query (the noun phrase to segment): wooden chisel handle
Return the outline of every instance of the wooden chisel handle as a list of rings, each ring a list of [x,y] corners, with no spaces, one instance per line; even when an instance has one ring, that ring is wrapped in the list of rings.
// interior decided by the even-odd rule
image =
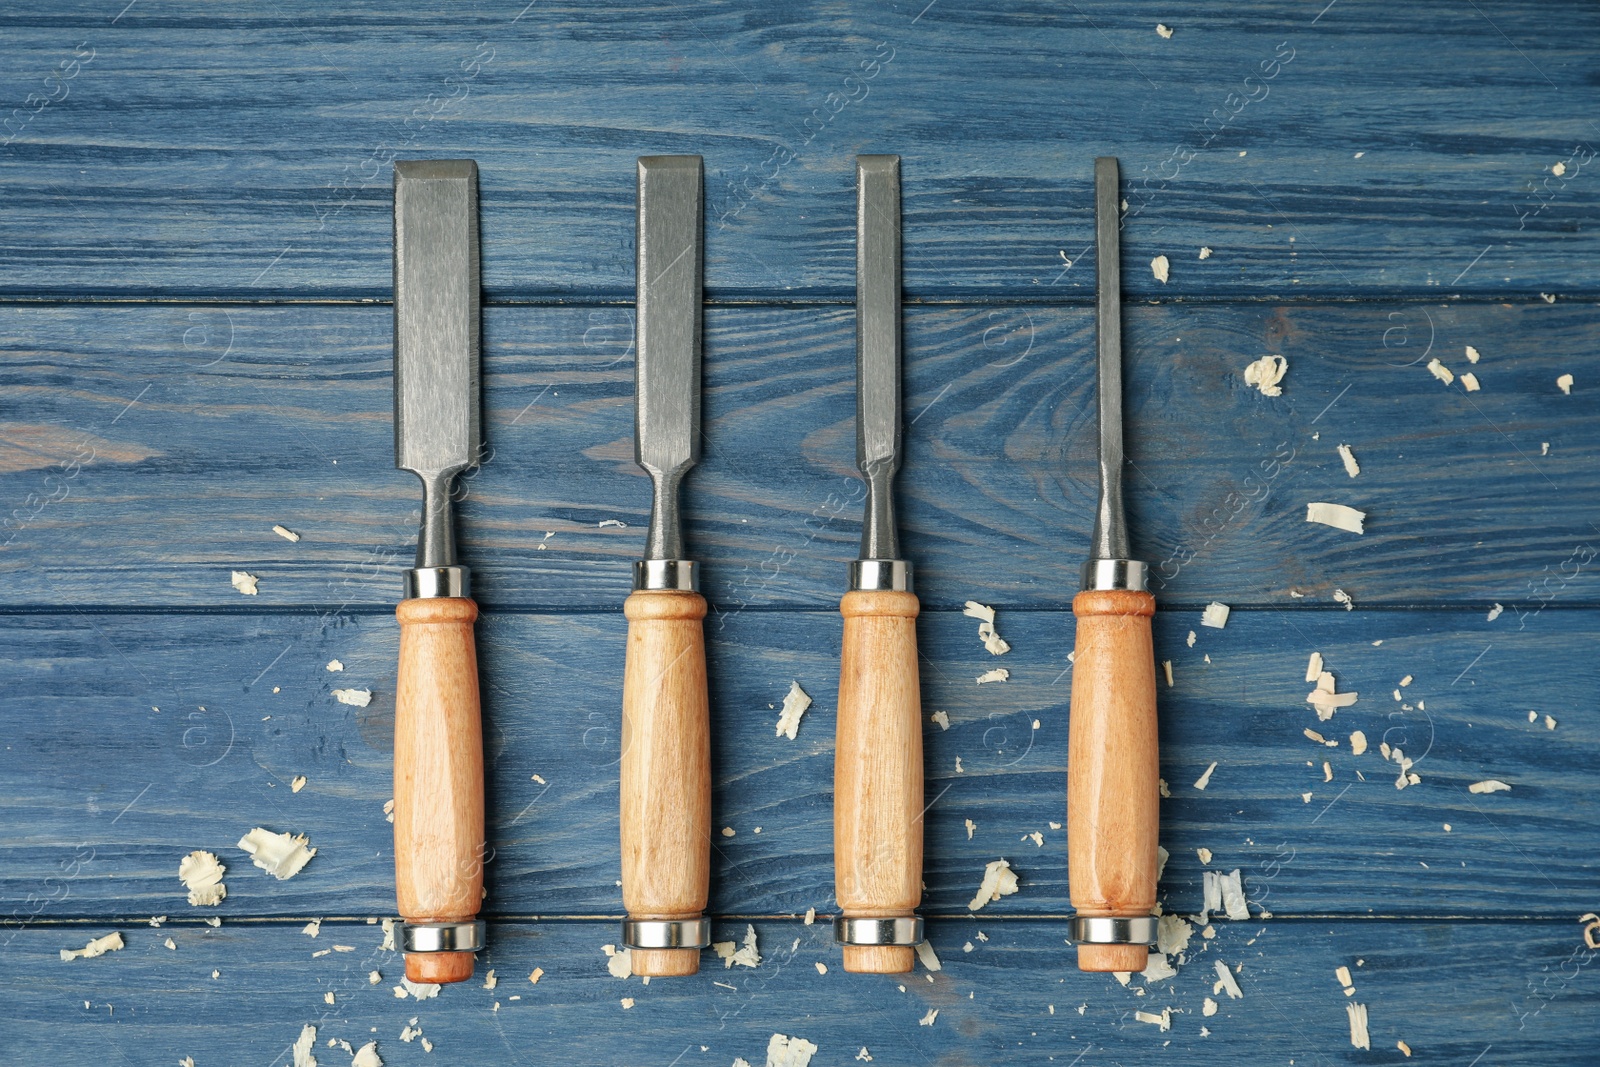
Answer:
[[[625,600],[625,614],[629,622],[624,673],[621,770],[621,853],[623,901],[630,920],[701,920],[708,900],[711,792],[708,692],[703,621],[708,606],[700,593],[676,590],[636,590]],[[632,972],[642,976],[682,976],[698,972],[699,947],[636,948],[632,950]]]
[[[1125,590],[1082,591],[1072,601],[1077,627],[1070,712],[1068,775],[1069,894],[1079,917],[1150,917],[1156,898],[1159,783],[1155,681],[1151,626],[1155,603],[1149,592]],[[1079,967],[1085,971],[1141,971],[1148,965],[1146,944],[1078,944]]]
[[[479,688],[473,624],[479,612],[474,600],[463,597],[423,597],[401,601],[396,613],[401,629],[396,705],[394,760],[396,885],[399,911],[406,923],[471,923],[481,907],[485,837],[484,771]],[[406,977],[418,983],[463,982],[473,974],[474,954],[469,951],[407,952]]]
[[[840,604],[844,619],[836,736],[834,832],[837,901],[844,919],[913,919],[921,898],[924,783],[916,622],[919,599],[908,591],[855,591],[847,593]],[[914,949],[911,945],[844,944],[842,962],[847,971],[859,973],[905,973],[913,969]]]

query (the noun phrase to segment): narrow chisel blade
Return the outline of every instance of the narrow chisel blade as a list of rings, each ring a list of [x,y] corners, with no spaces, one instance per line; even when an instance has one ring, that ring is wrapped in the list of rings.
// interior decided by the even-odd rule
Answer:
[[[891,483],[901,463],[902,438],[901,247],[900,158],[893,155],[862,155],[857,157],[857,295],[856,299],[857,405],[857,464],[870,489],[864,521],[861,559],[895,559],[898,555]]]

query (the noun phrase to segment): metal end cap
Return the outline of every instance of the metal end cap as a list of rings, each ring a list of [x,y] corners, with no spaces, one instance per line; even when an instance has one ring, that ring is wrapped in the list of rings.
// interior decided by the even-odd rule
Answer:
[[[1070,939],[1074,944],[1148,945],[1156,942],[1157,918],[1153,916],[1118,917],[1096,916],[1077,916],[1070,921]]]
[[[402,929],[402,951],[406,953],[461,952],[475,952],[483,948],[485,943],[485,923],[481,921],[458,923],[404,923]]]
[[[913,946],[924,941],[922,917],[912,916],[885,918],[855,918],[840,916],[834,919],[834,936],[837,943],[848,945],[891,946]]]
[[[1119,559],[1091,559],[1081,566],[1082,591],[1123,590],[1146,591],[1147,566],[1140,561]]]
[[[624,947],[631,949],[702,949],[710,945],[711,920],[703,918],[684,920],[645,920],[625,919],[622,923],[622,940]]]
[[[648,559],[635,561],[633,568],[633,590],[638,591],[645,590],[698,591],[698,567],[694,561],[670,559]]]
[[[859,559],[850,562],[850,590],[855,591],[912,591],[912,566],[908,561],[887,559]]]
[[[404,573],[403,599],[430,598],[461,598],[470,596],[470,571],[461,565],[448,567],[407,569]]]

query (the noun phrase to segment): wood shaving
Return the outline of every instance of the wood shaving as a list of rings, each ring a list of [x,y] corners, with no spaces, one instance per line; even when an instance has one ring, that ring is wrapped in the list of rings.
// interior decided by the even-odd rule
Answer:
[[[602,945],[602,952],[608,957],[607,964],[608,972],[614,977],[620,979],[626,979],[632,976],[631,959],[631,949],[625,948],[618,950],[613,944]]]
[[[1203,847],[1199,847],[1196,851],[1199,859],[1202,865],[1209,865],[1213,857],[1213,853],[1207,848]]]
[[[360,1047],[355,1053],[351,1063],[351,1067],[383,1067],[383,1063],[376,1049],[376,1041],[369,1041],[368,1043]]]
[[[1203,1016],[1208,1017],[1214,1016],[1217,1012],[1219,1007],[1218,1002],[1209,997],[1203,998],[1202,1011]]]
[[[1544,723],[1548,731],[1554,731],[1557,727],[1557,721],[1552,716],[1546,715],[1544,718]]]
[[[255,576],[243,571],[231,571],[231,584],[240,594],[252,596],[258,595],[257,583],[259,579]]]
[[[741,947],[730,941],[715,943],[711,946],[719,958],[724,961],[725,969],[729,969],[736,964],[754,969],[761,961],[757,941],[757,935],[753,925],[747,925],[747,931]]]
[[[407,978],[403,977],[400,984],[392,987],[395,999],[405,999],[409,997],[420,1001],[434,998],[438,996],[441,986],[433,983],[416,983]]]
[[[996,614],[994,608],[970,600],[965,602],[963,615],[979,620],[978,634],[986,649],[993,655],[1002,655],[1009,651],[1011,646],[999,636],[995,627]]]
[[[366,707],[370,704],[372,697],[370,690],[364,689],[333,689],[332,694],[340,703],[357,707]]]
[[[818,1050],[818,1045],[799,1037],[789,1037],[775,1032],[770,1039],[767,1049],[765,1067],[809,1067],[812,1058]]]
[[[1360,474],[1360,467],[1349,444],[1339,444],[1336,449],[1348,476],[1353,479]]]
[[[1148,955],[1146,968],[1139,973],[1148,985],[1152,983],[1163,981],[1176,976],[1178,972],[1172,966],[1165,955],[1159,952],[1153,952]]]
[[[1479,363],[1480,353],[1474,346],[1468,345],[1465,348],[1465,355],[1470,363],[1474,364]]]
[[[866,1047],[864,1045],[858,1052],[855,1059],[862,1062],[871,1062],[873,1058]]]
[[[274,525],[271,531],[279,536],[291,542],[298,542],[301,538],[299,534],[292,531],[281,525]]]
[[[1173,956],[1184,951],[1188,945],[1193,933],[1192,925],[1180,916],[1175,914],[1163,914],[1157,921],[1157,950],[1164,955]]]
[[[979,675],[976,679],[976,683],[980,685],[992,682],[1002,682],[1008,679],[1010,674],[1009,670],[1002,668],[996,668]]]
[[[1311,502],[1307,504],[1306,522],[1321,524],[1360,535],[1364,533],[1364,520],[1367,514],[1342,504],[1323,502]]]
[[[987,864],[979,889],[968,905],[970,911],[976,911],[993,901],[999,900],[1002,896],[1014,894],[1018,891],[1018,881],[1007,860],[1002,858]]]
[[[177,946],[173,938],[169,937],[165,938],[164,945],[170,950],[176,951]]]
[[[302,929],[302,933],[312,938],[318,937],[320,932],[320,925],[322,920],[319,918],[311,921]]]
[[[1323,658],[1319,652],[1312,652],[1310,656],[1306,673],[1305,681],[1309,683],[1317,682],[1323,670]]]
[[[1355,991],[1349,967],[1341,965],[1336,970],[1336,978],[1342,987],[1344,995],[1349,996],[1353,995]]]
[[[1157,876],[1158,883],[1163,876],[1165,867],[1170,857],[1170,853],[1162,846],[1158,844],[1157,849],[1158,867]]]
[[[1281,397],[1283,391],[1280,383],[1287,372],[1287,361],[1282,355],[1266,355],[1248,365],[1243,372],[1243,378],[1246,385],[1256,387],[1265,397]]]
[[[308,779],[303,775],[293,777],[291,781],[291,789],[292,793],[298,793],[307,783]]]
[[[1349,1024],[1351,1044],[1356,1048],[1364,1050],[1370,1050],[1370,1038],[1368,1032],[1367,1007],[1362,1004],[1352,1002],[1345,1005]]]
[[[1206,789],[1213,773],[1218,765],[1218,761],[1213,761],[1202,774],[1194,783],[1194,789],[1202,791]]]
[[[1211,602],[1204,608],[1200,626],[1220,629],[1225,628],[1231,610],[1228,605],[1218,602]]]
[[[545,973],[541,967],[537,967],[529,974],[529,981],[536,986]]]
[[[1212,912],[1221,911],[1231,920],[1245,920],[1250,918],[1242,886],[1242,876],[1239,868],[1227,873],[1208,871],[1202,872],[1203,902],[1199,921],[1205,921]]]
[[[791,740],[796,739],[802,716],[812,703],[812,698],[803,691],[798,682],[794,681],[785,696],[776,729],[776,736],[785,736]]]
[[[1032,840],[1037,846],[1042,848],[1043,844],[1043,834],[1037,830],[1029,834],[1025,834],[1018,840]]]
[[[977,825],[972,819],[968,818],[964,820],[967,833],[967,840],[972,840]]]
[[[1474,783],[1468,786],[1469,792],[1476,794],[1485,794],[1503,791],[1510,791],[1512,787],[1505,782],[1491,779]]]
[[[1460,375],[1460,379],[1466,392],[1473,392],[1480,391],[1481,387],[1479,382],[1474,373],[1470,372],[1465,372]]]
[[[1188,647],[1193,648],[1195,645],[1197,638],[1197,632],[1191,629],[1187,634],[1186,643]]]
[[[1332,591],[1332,597],[1334,601],[1343,605],[1347,611],[1353,610],[1353,600],[1349,594],[1343,590],[1337,588]],[[1382,642],[1373,642],[1376,645]]]
[[[1170,1031],[1171,1019],[1170,1008],[1164,1008],[1159,1014],[1143,1011],[1135,1011],[1135,1020],[1159,1026],[1162,1032]]]
[[[1317,675],[1316,687],[1305,699],[1316,711],[1320,721],[1328,721],[1337,709],[1350,706],[1357,702],[1359,694],[1356,692],[1336,693],[1336,682],[1332,673],[1322,669]],[[1317,739],[1327,742],[1318,735]]]
[[[394,808],[395,802],[392,798],[384,804],[383,811],[388,822],[393,824],[394,820]]]
[[[188,903],[192,906],[217,906],[226,896],[226,886],[222,883],[225,867],[214,854],[203,850],[196,850],[185,856],[180,862],[178,876],[188,890]]]
[[[121,933],[115,931],[102,937],[91,939],[84,948],[75,950],[59,949],[59,956],[62,961],[69,961],[76,958],[95,958],[112,951],[120,950],[125,947]]]
[[[1233,974],[1222,960],[1214,960],[1214,967],[1218,980],[1213,989],[1213,994],[1225,992],[1230,999],[1242,999],[1243,994],[1235,979]]]
[[[324,1003],[333,1006],[336,1002],[335,994],[331,991],[329,991],[324,993]]]
[[[1412,1055],[1412,1051],[1409,1045],[1403,1040],[1399,1040],[1396,1047],[1409,1059]]]
[[[950,723],[948,713],[941,710],[933,713],[930,718],[936,724],[941,728],[941,731],[947,731],[950,727]]]
[[[942,968],[942,964],[930,943],[925,940],[914,946],[918,958],[926,969],[931,972],[939,972]]]
[[[1158,24],[1155,29],[1155,32],[1164,39],[1170,39],[1173,34],[1173,30],[1163,24]],[[1561,167],[1561,164],[1556,165]]]
[[[1213,253],[1213,249],[1204,246],[1199,250],[1198,259],[1205,260],[1211,257]]]
[[[809,907],[806,912],[803,919],[803,924],[809,926],[815,924],[816,910],[814,907]]]
[[[1573,377],[1570,373],[1559,376],[1556,383],[1559,389],[1566,395],[1570,395],[1574,381]]]
[[[1166,685],[1171,689],[1174,685],[1174,681],[1172,665],[1172,661],[1168,660],[1162,662]]]
[[[1600,915],[1593,913],[1588,913],[1580,917],[1579,922],[1587,924],[1583,931],[1584,943],[1588,948],[1600,950]]]
[[[625,1010],[631,1009],[635,1004],[635,999],[630,997],[621,998],[621,1007]]]
[[[1151,268],[1155,279],[1164,284],[1168,282],[1169,278],[1170,264],[1168,258],[1164,254],[1151,259]]]
[[[341,672],[345,669],[345,665],[338,659],[332,659],[325,665],[325,670],[329,672]]]
[[[1323,761],[1324,782],[1331,782],[1333,779],[1333,773],[1331,765],[1328,761]]]
[[[1436,356],[1427,363],[1427,370],[1436,378],[1447,385],[1451,384],[1454,380],[1454,374],[1449,368],[1445,367]]]
[[[255,866],[264,870],[279,880],[286,880],[297,875],[317,852],[316,848],[308,846],[308,838],[303,834],[292,836],[287,833],[276,833],[257,827],[248,832],[238,843],[237,847],[249,853]]]
[[[316,1027],[307,1023],[303,1028],[300,1034],[292,1046],[293,1067],[317,1067],[317,1061],[312,1052],[316,1039]]]

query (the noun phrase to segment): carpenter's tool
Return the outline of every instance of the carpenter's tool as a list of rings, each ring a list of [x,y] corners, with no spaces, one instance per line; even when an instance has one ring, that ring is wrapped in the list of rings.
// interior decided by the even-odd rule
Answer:
[[[1158,825],[1158,771],[1155,675],[1151,633],[1154,598],[1146,589],[1146,565],[1131,558],[1122,493],[1123,452],[1119,244],[1119,166],[1114,157],[1096,159],[1097,335],[1100,496],[1094,524],[1091,556],[1082,569],[1082,590],[1072,601],[1077,624],[1070,716],[1068,771],[1069,887],[1076,914],[1070,928],[1084,971],[1140,971],[1145,969],[1149,944],[1155,940]]]
[[[632,949],[632,972],[645,976],[691,975],[698,970],[700,950],[709,944],[710,923],[704,916],[709,884],[710,800],[709,712],[703,622],[708,605],[697,591],[697,566],[684,556],[679,510],[680,483],[699,457],[703,240],[703,169],[699,156],[654,156],[638,160],[637,258],[636,461],[651,477],[654,495],[645,559],[635,562],[633,589],[625,604],[628,630],[623,697],[620,811],[624,945]]]
[[[472,976],[475,952],[484,944],[484,924],[476,920],[482,897],[485,830],[483,756],[479,689],[473,625],[479,610],[469,595],[467,569],[457,562],[450,498],[453,479],[480,460],[480,287],[476,164],[471,160],[397,161],[394,168],[394,370],[396,466],[419,475],[425,495],[415,568],[405,573],[405,597],[396,612],[401,628],[396,704],[394,761],[396,883],[407,978],[420,983],[459,982]]]
[[[850,589],[840,604],[844,619],[836,739],[834,828],[836,898],[841,911],[834,924],[847,972],[904,973],[913,969],[913,947],[922,940],[922,919],[915,914],[921,895],[923,843],[923,773],[916,621],[920,604],[911,589],[911,566],[899,557],[892,484],[901,461],[901,298],[899,157],[887,155],[857,156],[857,463],[867,487],[860,557],[850,566]]]

